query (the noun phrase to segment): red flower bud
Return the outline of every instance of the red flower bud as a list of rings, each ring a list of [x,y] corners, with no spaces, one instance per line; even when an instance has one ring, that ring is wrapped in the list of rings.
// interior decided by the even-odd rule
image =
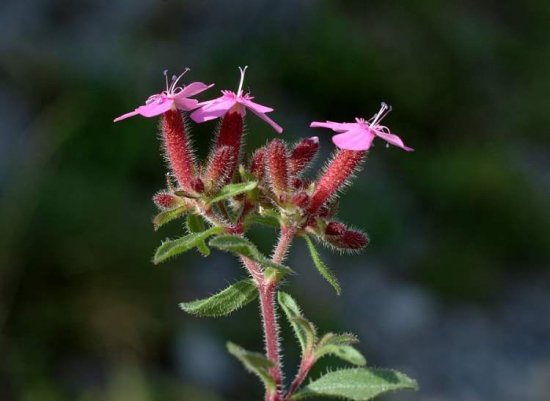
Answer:
[[[233,173],[234,150],[229,146],[223,146],[216,149],[211,156],[206,169],[204,177],[210,191],[215,191],[224,186],[230,180]]]
[[[250,167],[250,171],[253,176],[258,180],[258,182],[262,180],[264,176],[265,172],[265,168],[266,148],[263,147],[256,150],[252,157]]]
[[[284,144],[281,140],[275,139],[267,146],[267,158],[266,163],[268,176],[273,192],[278,195],[288,190],[289,186],[289,180],[288,161],[287,150]]]
[[[190,142],[186,136],[184,123],[180,113],[173,110],[169,110],[162,115],[161,124],[161,128],[165,153],[170,167],[174,174],[181,188],[190,189],[189,183],[192,181],[195,171],[194,158]]]
[[[289,159],[289,168],[290,174],[295,175],[301,173],[309,164],[314,158],[319,148],[319,141],[318,137],[312,137],[310,138],[306,138],[301,141],[297,144],[293,150]]]
[[[179,205],[180,203],[179,199],[177,196],[170,193],[164,192],[159,192],[153,196],[153,200],[156,205],[161,209],[171,209]]]
[[[343,234],[341,241],[347,247],[351,249],[360,249],[364,247],[369,243],[369,239],[366,235],[362,233],[357,231],[352,231],[350,230]]]
[[[212,153],[213,156],[219,148],[226,146],[232,149],[232,159],[229,165],[229,172],[223,185],[227,184],[231,179],[238,165],[242,140],[243,130],[243,116],[237,111],[229,111],[223,118],[221,122],[218,135],[216,140],[216,144]]]
[[[359,250],[366,246],[369,242],[369,237],[359,231],[347,230],[341,236],[331,237],[327,237],[327,239],[331,244],[340,249]]]
[[[292,204],[293,204],[297,207],[301,208],[305,208],[308,205],[309,201],[309,197],[306,192],[301,192],[293,196],[292,200]]]
[[[325,234],[331,236],[342,236],[346,231],[346,229],[345,225],[339,222],[329,222],[326,227],[325,230]]]
[[[349,177],[358,169],[366,154],[366,151],[360,151],[338,150],[333,158],[325,169],[323,174],[318,180],[307,211],[311,214],[316,213],[323,204],[337,193],[337,192],[346,182]]]
[[[202,180],[198,177],[197,177],[193,179],[190,184],[192,190],[195,192],[200,194],[200,193],[204,192],[205,188],[205,186]]]

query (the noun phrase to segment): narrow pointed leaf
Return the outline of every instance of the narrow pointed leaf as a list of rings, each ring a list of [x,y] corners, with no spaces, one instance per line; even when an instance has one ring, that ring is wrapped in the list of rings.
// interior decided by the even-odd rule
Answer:
[[[321,339],[318,344],[319,348],[325,345],[349,345],[354,344],[359,342],[357,336],[351,333],[336,334],[334,333],[326,333]]]
[[[193,301],[179,304],[183,310],[191,314],[204,317],[216,317],[225,316],[253,301],[258,295],[258,291],[254,282],[250,279],[246,279],[235,283],[218,293],[208,298]]]
[[[313,348],[316,340],[316,330],[313,324],[303,317],[299,307],[294,299],[288,294],[282,291],[278,291],[278,302],[281,307],[294,331],[295,335],[300,343],[302,354],[305,354]]]
[[[196,233],[203,232],[206,228],[202,217],[194,214],[190,214],[186,220],[186,226],[189,233]],[[196,244],[197,248],[202,255],[206,257],[210,255],[210,250],[206,244],[204,240]]]
[[[356,349],[350,345],[338,345],[331,344],[323,346],[317,349],[315,353],[315,359],[317,360],[327,355],[332,355],[350,363],[358,366],[362,366],[366,365],[366,360],[362,354]]]
[[[312,241],[308,236],[303,236],[306,242],[311,255],[312,260],[315,266],[319,272],[332,286],[339,296],[341,292],[341,287],[337,278],[332,272],[324,263],[321,259],[319,254],[316,249]]]
[[[252,181],[248,182],[232,184],[227,185],[220,190],[215,196],[210,199],[208,203],[212,204],[226,199],[234,197],[240,194],[248,192],[256,188],[258,182]]]
[[[173,209],[163,211],[159,213],[155,216],[153,220],[154,230],[158,230],[160,227],[173,220],[183,215],[188,209],[184,206],[180,206]]]
[[[330,372],[318,379],[310,383],[297,393],[290,397],[292,401],[300,400],[310,397],[324,397],[341,398],[356,401],[366,401],[385,393],[397,390],[417,390],[417,385],[416,381],[401,373],[393,370],[360,368],[347,369]]]
[[[227,344],[228,352],[241,361],[247,370],[252,373],[257,375],[262,381],[267,389],[271,392],[275,391],[276,387],[275,382],[268,370],[274,366],[273,362],[268,359],[263,355],[259,353],[248,351],[233,343],[229,342]]]
[[[201,233],[193,233],[177,239],[164,242],[157,250],[153,258],[153,263],[158,264],[172,257],[189,250],[195,247],[209,237],[223,231],[223,227],[213,227]]]
[[[238,236],[230,235],[221,235],[209,241],[209,245],[224,251],[233,253],[244,256],[258,263],[265,268],[271,268],[286,273],[292,273],[292,271],[289,267],[273,262],[259,251],[256,246],[246,239]]]

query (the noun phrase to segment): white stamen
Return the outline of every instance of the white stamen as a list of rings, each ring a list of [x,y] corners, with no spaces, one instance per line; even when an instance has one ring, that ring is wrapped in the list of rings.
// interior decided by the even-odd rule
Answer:
[[[381,107],[377,114],[369,120],[370,125],[372,126],[376,125],[383,120],[383,119],[392,109],[392,107],[388,105],[384,102],[381,102]]]
[[[165,75],[166,91],[169,91],[169,87],[167,75],[168,74],[168,70],[164,70],[163,73],[164,77]]]
[[[244,82],[245,72],[248,67],[249,66],[245,66],[244,68],[239,67],[240,73],[241,71],[241,76],[239,85],[237,93],[237,97],[240,97],[242,93],[242,87]]]
[[[178,82],[181,78],[184,75],[191,69],[187,68],[177,77],[174,75],[172,79],[172,83],[168,91],[169,92],[173,92],[175,89]]]

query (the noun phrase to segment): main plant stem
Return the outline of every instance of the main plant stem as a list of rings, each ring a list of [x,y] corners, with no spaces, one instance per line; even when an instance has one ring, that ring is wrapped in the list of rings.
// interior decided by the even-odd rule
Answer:
[[[278,284],[278,275],[272,275],[267,276],[265,271],[260,273],[259,268],[255,262],[243,257],[243,262],[257,283],[259,291],[260,307],[262,318],[266,355],[267,358],[273,362],[274,366],[270,372],[276,384],[276,389],[273,393],[266,390],[265,401],[282,401],[282,381],[281,362],[279,352],[279,333],[276,315],[275,302],[275,296]],[[283,262],[287,252],[295,235],[295,230],[284,226],[281,230],[281,234],[272,256],[272,261],[276,263]]]

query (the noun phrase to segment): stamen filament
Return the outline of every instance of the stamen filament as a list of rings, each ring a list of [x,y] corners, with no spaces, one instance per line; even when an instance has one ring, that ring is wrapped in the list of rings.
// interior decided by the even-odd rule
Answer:
[[[173,92],[176,87],[176,86],[178,82],[181,78],[184,75],[191,69],[187,68],[186,68],[177,78],[173,79],[172,83],[168,91],[169,93]]]
[[[241,71],[241,76],[239,85],[237,93],[237,97],[240,97],[242,93],[242,87],[244,82],[245,72],[248,67],[249,66],[245,66],[244,68],[239,67],[240,73]]]

